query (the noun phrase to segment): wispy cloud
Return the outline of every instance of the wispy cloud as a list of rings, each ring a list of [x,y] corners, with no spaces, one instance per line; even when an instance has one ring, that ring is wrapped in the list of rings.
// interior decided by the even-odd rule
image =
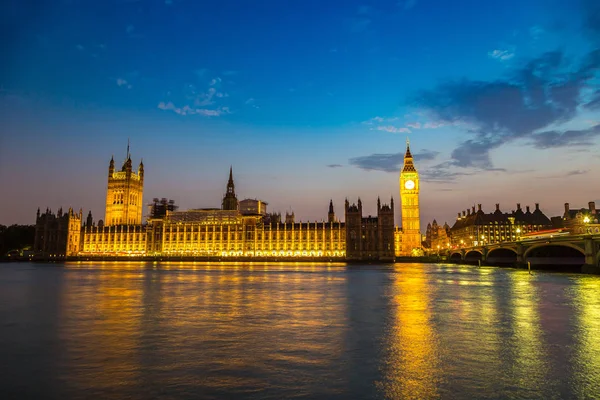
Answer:
[[[568,177],[569,176],[583,175],[588,173],[591,171],[589,170],[571,170],[573,171],[569,171],[564,175]]]
[[[132,87],[132,85],[126,80],[122,78],[118,78],[117,77],[116,82],[119,87],[126,87],[127,89],[131,89]]]
[[[391,133],[411,133],[411,129],[404,127],[395,127],[390,125],[388,126],[376,126],[375,130],[388,132]]]
[[[389,154],[373,154],[366,156],[355,157],[349,159],[349,164],[357,167],[361,169],[369,171],[373,170],[377,171],[394,172],[398,172],[400,167],[403,162],[404,153]]]
[[[532,146],[539,149],[557,148],[575,146],[589,146],[593,144],[592,142],[593,138],[600,136],[600,125],[596,125],[588,129],[578,130],[569,130],[561,132],[557,131],[548,131],[537,133],[531,135],[532,142]]]
[[[404,152],[395,153],[373,154],[365,156],[356,157],[349,159],[349,164],[364,170],[372,171],[399,172],[404,162]],[[439,152],[424,149],[420,152],[412,154],[415,160],[423,162],[435,159],[439,154]]]
[[[172,111],[180,115],[200,115],[210,117],[216,117],[231,113],[229,107],[222,107],[215,109],[207,109],[193,108],[187,105],[181,107],[177,107],[171,102],[161,102],[157,105],[159,109]]]
[[[542,26],[538,25],[537,25],[530,27],[529,32],[530,35],[533,40],[536,41],[545,33],[545,31]]]
[[[495,50],[488,52],[488,57],[496,59],[502,61],[506,61],[512,59],[515,55],[514,51],[507,50],[495,49]]]
[[[327,167],[330,168],[339,168],[344,166],[340,164],[339,164],[328,164]]]
[[[76,47],[76,49],[80,51],[84,51],[85,49],[83,45],[79,44],[77,44]]]

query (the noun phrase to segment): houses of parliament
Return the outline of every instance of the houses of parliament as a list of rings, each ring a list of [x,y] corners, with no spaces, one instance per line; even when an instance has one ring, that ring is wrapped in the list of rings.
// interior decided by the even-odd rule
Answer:
[[[142,220],[144,178],[144,166],[141,161],[135,172],[128,145],[126,158],[120,169],[115,169],[115,160],[111,158],[108,169],[105,215],[104,220],[94,221],[91,211],[83,219],[83,211],[76,212],[71,208],[66,212],[37,211],[34,250],[36,254],[47,259],[58,258],[78,259],[95,258],[109,259],[117,257],[219,259],[294,260],[357,260],[394,261],[395,257],[417,255],[421,248],[421,239],[419,209],[419,177],[408,143],[399,180],[401,204],[402,228],[394,226],[394,199],[388,205],[377,199],[377,216],[363,216],[361,198],[352,204],[346,199],[344,206],[344,221],[340,221],[336,215],[333,201],[329,202],[326,222],[296,222],[294,213],[288,213],[282,218],[281,213],[267,213],[267,203],[256,199],[238,200],[231,168],[220,208],[205,208],[180,211],[173,201],[155,198],[149,206],[150,210],[146,221]]]

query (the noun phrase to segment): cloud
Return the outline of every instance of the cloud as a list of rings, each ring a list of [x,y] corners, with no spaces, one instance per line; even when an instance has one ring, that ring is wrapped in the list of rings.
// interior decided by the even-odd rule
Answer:
[[[236,75],[240,72],[239,71],[231,70],[227,70],[222,72],[222,75],[227,76],[231,76]]]
[[[580,175],[588,174],[589,170],[571,170],[573,171],[568,171],[565,175],[566,177]]]
[[[216,109],[203,109],[193,108],[187,105],[181,108],[177,107],[171,102],[166,103],[161,101],[158,105],[158,108],[162,110],[169,110],[183,116],[188,115],[201,115],[211,117],[216,116],[220,116],[231,113],[230,109],[227,107],[223,107]]]
[[[497,49],[487,53],[490,58],[498,59],[496,60],[504,61],[512,59],[515,55],[514,52],[507,50],[503,50]]]
[[[117,85],[120,87],[126,87],[127,89],[131,89],[132,87],[132,85],[126,80],[121,78],[117,78],[116,81]]]
[[[600,125],[596,125],[590,128],[581,130],[569,130],[561,132],[555,131],[548,131],[537,133],[531,135],[532,142],[532,146],[538,149],[544,149],[565,147],[574,146],[591,146],[593,138],[600,136]]]
[[[580,105],[585,102],[581,93],[590,86],[590,82],[598,73],[600,66],[600,52],[597,50],[590,53],[579,66],[568,65],[561,51],[548,52],[513,70],[507,79],[484,81],[461,80],[445,82],[430,90],[422,91],[412,98],[412,103],[429,117],[444,124],[464,124],[472,136],[452,151],[451,156],[453,165],[463,167],[474,167],[484,169],[493,169],[489,155],[490,151],[517,139],[533,138],[533,145],[542,146],[546,139],[538,138],[535,133],[550,126],[557,126],[574,118]],[[578,135],[569,134],[564,139],[570,139]]]
[[[85,49],[84,46],[80,45],[82,44],[77,44],[76,47],[77,50],[82,51]]]
[[[404,152],[398,152],[400,153],[388,154],[373,154],[365,156],[356,157],[349,159],[349,164],[364,170],[370,171],[373,170],[388,172],[399,172],[404,162]],[[439,152],[428,150],[423,150],[420,152],[413,154],[415,161],[426,161],[435,159],[439,154]]]
[[[171,5],[173,4],[173,0],[165,0],[165,5]]]
[[[379,126],[375,128],[375,129],[379,131],[384,131],[392,133],[411,133],[411,130],[405,127],[384,126]]]
[[[209,83],[210,86],[214,86],[219,84],[222,81],[221,78],[217,77],[218,78],[213,78]]]
[[[349,159],[349,164],[357,167],[361,169],[369,171],[373,170],[389,172],[398,172],[403,162],[404,156],[404,152],[392,154],[372,154],[368,156],[362,156]]]
[[[414,159],[417,161],[426,161],[435,159],[440,153],[439,152],[425,149],[420,152],[414,153],[412,154]]]
[[[126,33],[129,35],[133,33],[135,29],[133,25],[127,25],[126,29]]]
[[[529,32],[529,33],[531,37],[534,41],[538,40],[544,33],[545,31],[541,26],[537,25],[530,27]]]
[[[340,164],[339,164],[328,164],[327,167],[330,168],[339,168],[344,166]]]

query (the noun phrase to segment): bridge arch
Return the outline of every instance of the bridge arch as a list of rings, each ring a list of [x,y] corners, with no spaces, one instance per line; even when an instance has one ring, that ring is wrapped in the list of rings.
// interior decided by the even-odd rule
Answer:
[[[452,254],[451,252],[449,259],[452,261],[461,261],[462,259],[462,254],[458,252],[453,252]]]
[[[523,257],[526,258],[530,256],[533,250],[539,249],[545,247],[565,247],[573,249],[578,251],[581,255],[585,257],[585,250],[580,247],[570,243],[560,242],[546,242],[544,243],[536,244],[526,249],[524,253]]]
[[[486,261],[492,265],[497,264],[512,264],[517,263],[518,255],[515,249],[502,247],[498,247],[490,250],[487,254]]]
[[[516,257],[517,253],[518,252],[514,249],[505,247],[496,247],[498,248],[493,248],[488,251],[488,258],[490,255],[499,256],[504,256],[510,254],[510,255],[514,254]]]
[[[465,257],[464,256],[465,261],[473,261],[482,260],[483,258],[483,254],[480,250],[476,249],[474,249],[466,252]]]

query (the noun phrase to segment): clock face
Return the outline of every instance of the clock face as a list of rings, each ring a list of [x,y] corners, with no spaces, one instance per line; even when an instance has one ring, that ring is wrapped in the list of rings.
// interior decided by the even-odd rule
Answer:
[[[412,180],[407,180],[405,183],[405,188],[409,190],[410,190],[414,189],[415,185],[415,182]]]

